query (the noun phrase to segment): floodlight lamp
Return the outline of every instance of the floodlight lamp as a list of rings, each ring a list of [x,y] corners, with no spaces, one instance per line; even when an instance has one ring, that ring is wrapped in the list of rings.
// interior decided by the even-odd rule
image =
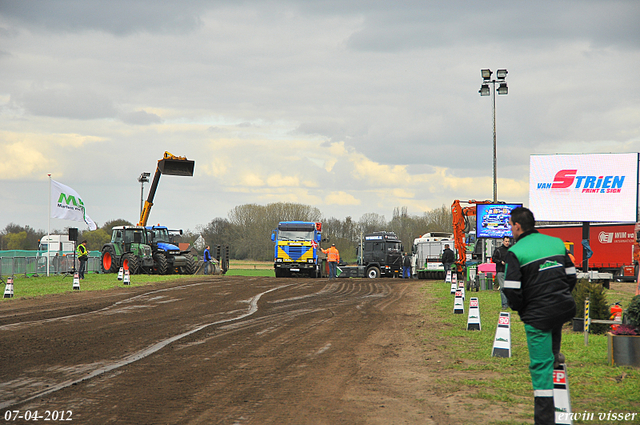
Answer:
[[[489,96],[490,94],[490,89],[488,84],[482,84],[481,88],[480,88],[479,92],[481,96]]]
[[[138,180],[140,183],[149,182],[150,173],[147,172],[143,172],[138,179]]]
[[[499,95],[507,95],[508,93],[508,88],[506,83],[501,83],[498,88],[497,91]]]
[[[498,80],[504,80],[506,77],[508,73],[509,72],[505,69],[498,69],[496,75]]]
[[[492,72],[490,69],[482,69],[481,71],[481,75],[483,79],[484,80],[488,80],[491,78]]]

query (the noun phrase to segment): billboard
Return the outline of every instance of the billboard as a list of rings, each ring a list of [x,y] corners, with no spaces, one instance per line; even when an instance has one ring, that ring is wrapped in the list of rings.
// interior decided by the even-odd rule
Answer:
[[[586,154],[564,155],[530,155],[530,166],[529,208],[533,211],[536,220],[545,221],[621,222],[635,222],[637,218],[638,198],[638,153],[627,153],[623,154]]]
[[[477,237],[490,238],[501,238],[505,236],[513,237],[509,223],[509,218],[512,210],[517,207],[521,207],[523,204],[476,204],[476,227]]]

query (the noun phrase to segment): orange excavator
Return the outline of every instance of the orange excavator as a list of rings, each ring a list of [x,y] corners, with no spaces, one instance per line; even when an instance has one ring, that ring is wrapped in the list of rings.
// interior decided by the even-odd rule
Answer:
[[[482,201],[471,200],[465,201],[455,200],[451,206],[452,216],[452,220],[454,235],[454,243],[457,253],[457,257],[456,264],[458,272],[462,272],[466,261],[466,249],[465,234],[470,228],[470,224],[467,217],[476,216],[476,204],[490,204],[494,202],[488,200]],[[463,207],[461,203],[472,204],[469,206]]]

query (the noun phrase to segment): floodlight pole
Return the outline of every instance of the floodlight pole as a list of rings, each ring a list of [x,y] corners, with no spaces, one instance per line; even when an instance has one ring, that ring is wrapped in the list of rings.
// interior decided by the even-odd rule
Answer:
[[[492,79],[493,91],[492,89],[493,106],[492,110],[493,110],[492,116],[493,120],[493,203],[497,202],[497,153],[496,130],[496,102],[495,98],[496,96],[495,85],[496,81]]]
[[[142,172],[137,181],[141,183],[141,192],[140,211],[140,215],[142,215],[144,193],[143,195],[144,188],[144,184],[145,182],[149,182],[150,173],[146,172]]]
[[[481,75],[483,79],[483,83],[479,92],[481,96],[492,95],[492,109],[493,131],[493,202],[497,202],[497,152],[496,129],[496,82],[500,83],[500,87],[498,90],[498,94],[508,94],[508,88],[505,81],[508,71],[505,69],[499,69],[497,72],[497,79],[490,79],[493,72],[489,69],[481,69]],[[490,89],[488,84],[493,85],[493,90]]]

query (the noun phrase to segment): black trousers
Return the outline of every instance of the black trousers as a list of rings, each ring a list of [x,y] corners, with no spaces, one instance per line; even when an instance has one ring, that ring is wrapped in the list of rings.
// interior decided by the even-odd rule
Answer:
[[[80,259],[79,261],[80,265],[79,267],[78,274],[80,279],[84,279],[84,273],[86,269],[86,267],[87,259]]]

